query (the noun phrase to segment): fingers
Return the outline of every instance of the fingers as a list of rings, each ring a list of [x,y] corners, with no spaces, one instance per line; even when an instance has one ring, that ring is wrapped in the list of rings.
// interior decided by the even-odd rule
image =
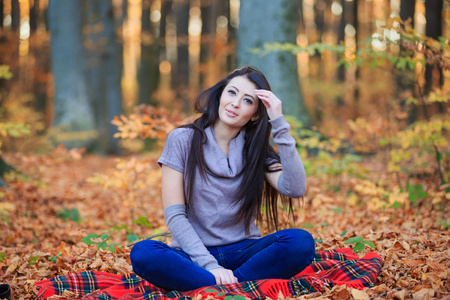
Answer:
[[[282,114],[282,104],[281,100],[276,97],[271,91],[267,90],[256,89],[255,92],[256,96],[260,99],[266,108],[270,119],[274,119]]]
[[[220,285],[221,284],[228,284],[237,283],[238,281],[236,277],[234,275],[232,271],[224,268],[217,268],[209,271],[214,275],[216,282],[216,284]]]

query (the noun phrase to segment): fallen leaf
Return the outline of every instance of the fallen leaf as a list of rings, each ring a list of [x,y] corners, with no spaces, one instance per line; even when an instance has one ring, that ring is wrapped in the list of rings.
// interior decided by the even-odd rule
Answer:
[[[365,292],[357,289],[351,289],[351,293],[354,299],[357,300],[370,300],[370,299],[369,295]]]
[[[434,296],[434,290],[432,289],[421,289],[421,290],[414,293],[413,294],[413,299],[416,300],[425,300],[429,299]]]
[[[404,300],[407,293],[407,290],[401,290],[397,292],[396,292],[392,295],[393,299]]]

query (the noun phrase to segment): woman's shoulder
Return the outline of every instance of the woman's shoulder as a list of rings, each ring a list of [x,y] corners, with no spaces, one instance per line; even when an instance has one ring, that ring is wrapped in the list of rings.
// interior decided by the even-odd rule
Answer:
[[[192,136],[194,129],[189,127],[179,127],[174,129],[167,135],[173,138],[182,137],[186,136],[187,137]]]
[[[194,129],[187,127],[179,127],[175,129],[174,129],[169,133],[167,137],[167,141],[171,141],[174,142],[176,141],[185,142],[191,139],[194,132]]]

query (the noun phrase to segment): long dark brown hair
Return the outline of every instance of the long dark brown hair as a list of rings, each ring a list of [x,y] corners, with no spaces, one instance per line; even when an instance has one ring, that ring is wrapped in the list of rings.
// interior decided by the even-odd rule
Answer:
[[[269,139],[272,125],[268,122],[269,118],[265,106],[260,102],[254,120],[250,120],[241,130],[245,130],[245,141],[243,151],[243,158],[244,164],[242,181],[235,195],[236,202],[241,205],[235,222],[244,219],[245,231],[249,232],[250,223],[256,214],[257,220],[262,221],[261,207],[265,207],[265,214],[268,224],[269,230],[278,229],[278,213],[277,208],[278,198],[281,198],[283,204],[289,208],[289,212],[292,213],[292,199],[282,195],[265,180],[265,172],[274,172],[282,170],[269,167],[280,161],[280,157],[269,143]],[[187,167],[185,172],[186,180],[186,206],[193,209],[193,200],[192,193],[197,167],[202,179],[206,179],[206,173],[213,173],[207,166],[204,158],[203,145],[207,139],[204,129],[214,124],[219,117],[219,108],[221,95],[224,89],[234,77],[244,76],[256,85],[257,89],[270,90],[270,86],[264,75],[254,67],[247,66],[231,72],[228,76],[200,94],[195,103],[195,109],[202,115],[193,122],[182,127],[194,129]]]

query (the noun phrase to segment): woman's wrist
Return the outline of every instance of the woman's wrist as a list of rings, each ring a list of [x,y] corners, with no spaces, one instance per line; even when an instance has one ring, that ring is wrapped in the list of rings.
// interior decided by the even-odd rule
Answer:
[[[272,126],[272,131],[277,131],[280,129],[286,128],[286,126],[288,130],[290,129],[290,125],[285,121],[284,116],[282,113],[281,115],[273,119],[270,119],[269,122]]]
[[[272,131],[271,129],[273,140],[274,142],[279,145],[284,145],[295,146],[295,140],[289,133],[290,127],[289,123],[285,122],[284,115],[281,115],[281,116],[269,121],[272,125]]]

